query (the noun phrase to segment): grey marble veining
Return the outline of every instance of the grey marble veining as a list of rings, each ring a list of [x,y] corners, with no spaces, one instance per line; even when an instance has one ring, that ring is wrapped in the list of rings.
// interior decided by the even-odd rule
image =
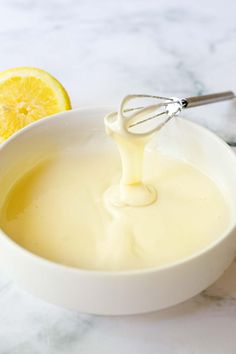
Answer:
[[[118,104],[124,94],[137,92],[156,93],[180,96],[201,94],[229,89],[236,90],[235,77],[236,47],[236,27],[235,16],[236,4],[234,0],[217,1],[213,0],[184,1],[170,0],[121,0],[117,1],[101,0],[46,0],[0,0],[0,70],[23,65],[40,67],[54,74],[68,89],[74,106],[105,104]],[[211,287],[191,300],[167,310],[140,316],[116,317],[104,317],[85,315],[65,310],[43,302],[22,291],[1,273],[0,278],[0,354],[93,354],[97,353],[108,354],[173,354],[236,354],[236,263],[233,263],[221,278]],[[236,143],[236,102],[227,102],[184,112],[184,116],[205,125],[232,143]]]
[[[236,91],[235,82],[236,41],[235,2],[231,0],[222,1],[208,0],[189,1],[165,0],[131,0],[127,1],[89,0],[47,0],[36,1],[0,0],[0,32],[1,50],[0,65],[1,69],[22,65],[39,66],[51,72],[60,79],[69,90],[74,106],[119,103],[122,96],[128,92],[141,92],[167,94],[179,96],[193,95],[231,89]],[[236,142],[235,103],[229,102],[186,112],[185,115],[206,125],[231,142]]]

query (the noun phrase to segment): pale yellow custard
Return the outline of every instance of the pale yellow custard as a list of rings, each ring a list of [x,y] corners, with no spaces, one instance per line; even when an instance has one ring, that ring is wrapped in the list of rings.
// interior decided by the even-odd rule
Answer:
[[[226,200],[217,186],[211,179],[189,164],[169,157],[150,147],[145,150],[142,180],[145,185],[153,187],[157,192],[157,199],[147,206],[132,207],[128,206],[116,207],[106,197],[110,186],[119,184],[121,173],[120,159],[117,152],[106,147],[103,136],[94,133],[85,143],[78,138],[78,144],[70,147],[52,158],[41,162],[17,181],[8,194],[1,215],[1,226],[12,239],[30,251],[50,260],[71,266],[87,269],[112,271],[164,266],[191,256],[209,245],[223,234],[230,222],[230,215]]]

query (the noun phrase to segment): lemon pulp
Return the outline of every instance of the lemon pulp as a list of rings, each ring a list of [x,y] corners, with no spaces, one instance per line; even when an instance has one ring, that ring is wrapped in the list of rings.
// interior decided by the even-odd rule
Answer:
[[[18,130],[39,119],[71,108],[70,100],[68,95],[63,86],[53,77],[45,71],[35,68],[22,67],[20,68],[10,69],[0,73],[0,142],[5,140]]]

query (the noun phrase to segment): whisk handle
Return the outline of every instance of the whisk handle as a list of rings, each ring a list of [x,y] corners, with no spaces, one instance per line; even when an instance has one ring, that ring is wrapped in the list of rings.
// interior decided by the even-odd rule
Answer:
[[[232,99],[236,97],[233,91],[226,91],[224,92],[216,93],[207,95],[197,96],[190,97],[182,99],[181,101],[183,108],[189,108],[193,107],[200,106],[221,101],[228,100]]]

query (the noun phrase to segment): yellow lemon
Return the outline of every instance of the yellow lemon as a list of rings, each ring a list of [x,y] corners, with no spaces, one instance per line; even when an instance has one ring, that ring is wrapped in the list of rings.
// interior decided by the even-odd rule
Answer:
[[[59,81],[48,73],[40,69],[28,67],[19,67],[0,72],[0,142],[2,142],[18,130],[39,119],[62,111],[71,109],[70,99],[66,91]]]

